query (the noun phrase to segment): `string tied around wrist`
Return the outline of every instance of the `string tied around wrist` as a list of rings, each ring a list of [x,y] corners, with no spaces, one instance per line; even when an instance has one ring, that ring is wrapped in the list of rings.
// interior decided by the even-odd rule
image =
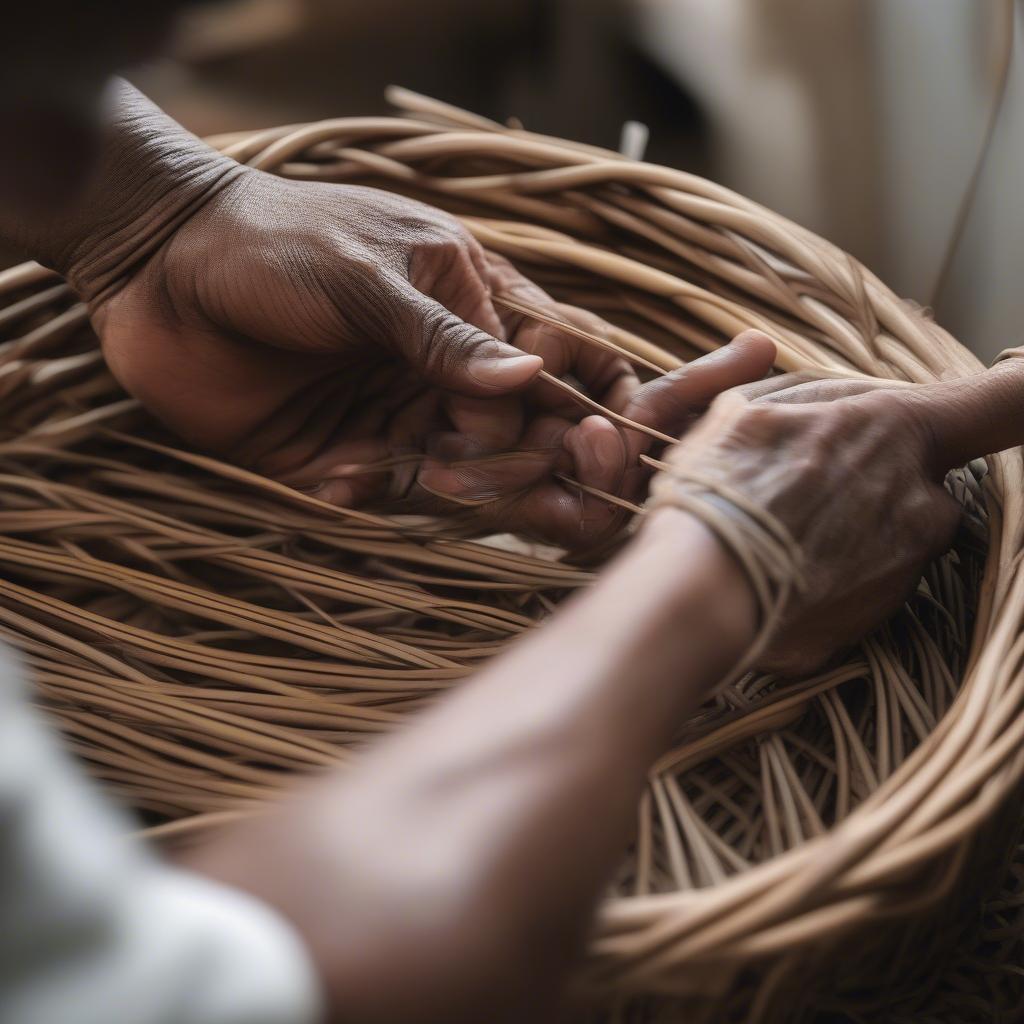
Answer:
[[[694,466],[674,460],[670,454],[668,460],[644,459],[647,464],[659,470],[652,481],[646,511],[670,506],[698,518],[735,558],[750,582],[759,610],[758,632],[749,649],[731,673],[715,689],[719,691],[736,682],[754,667],[775,634],[792,595],[806,590],[802,549],[789,530],[774,514],[728,483]],[[716,401],[707,415],[707,428],[722,429],[721,420],[738,414],[747,403],[736,395],[737,403]]]

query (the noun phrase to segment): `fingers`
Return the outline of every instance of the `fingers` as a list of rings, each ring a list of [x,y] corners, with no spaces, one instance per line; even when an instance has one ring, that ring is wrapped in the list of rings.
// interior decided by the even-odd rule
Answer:
[[[463,435],[447,435],[432,439],[430,457],[424,462],[416,481],[438,503],[437,508],[472,507],[489,528],[523,533],[573,549],[602,540],[621,519],[622,511],[600,495],[619,493],[625,468],[625,445],[621,433],[605,418],[592,415],[576,425],[558,417],[544,416],[532,422],[515,450],[490,453]],[[553,473],[565,474],[568,480],[559,480]]]
[[[721,392],[761,379],[769,372],[775,359],[776,349],[771,339],[762,332],[751,330],[742,333],[726,345],[650,382],[639,389],[624,412],[628,417],[649,426],[655,426],[668,433],[678,433]]]
[[[455,223],[442,225],[419,243],[409,259],[408,279],[415,289],[452,312],[461,319],[500,340],[506,340],[501,321],[490,299],[491,290],[486,279],[486,257],[480,244]]]
[[[571,455],[576,479],[586,487],[614,495],[618,491],[626,466],[626,449],[622,436],[612,423],[604,417],[596,415],[586,418],[568,430],[563,438],[563,445]]]
[[[493,303],[504,327],[504,337],[521,350],[542,356],[547,371],[558,377],[568,375],[583,386],[590,396],[600,401],[607,407],[618,411],[639,384],[632,365],[615,351],[584,339],[588,335],[617,344],[623,332],[589,311],[556,301],[535,284],[522,276],[508,260],[494,253],[484,253],[485,269],[482,276],[491,293],[546,313],[555,321],[568,325],[568,329],[529,316],[500,302]],[[531,399],[551,411],[571,412],[573,406],[564,393],[541,382],[531,390]]]
[[[777,350],[771,339],[762,332],[752,330],[741,333],[732,342],[640,387],[624,410],[624,415],[630,419],[669,434],[681,434],[697,415],[702,412],[720,393],[762,378],[771,370]],[[634,457],[648,447],[648,439],[635,431],[628,431],[630,454]]]
[[[631,498],[639,492],[648,471],[637,466],[637,456],[650,445],[648,437],[636,431],[619,432],[604,416],[589,416],[565,431],[562,443],[572,462],[572,475],[584,488],[571,495],[575,500],[566,502],[565,487],[572,493],[574,485],[535,481],[534,493],[515,502],[517,525],[571,547],[592,542],[607,532],[621,516],[621,509],[593,491]],[[627,416],[671,433],[680,433],[720,392],[765,375],[775,358],[775,345],[761,332],[747,332],[725,347],[651,383],[618,406],[627,408]],[[432,475],[427,481],[436,489],[460,486],[464,494],[470,485],[464,469],[444,476]],[[477,474],[471,484],[481,492],[481,479]],[[512,482],[507,472],[503,478],[506,484]],[[526,482],[522,476],[516,475],[521,484]]]
[[[594,492],[618,494],[625,467],[625,447],[621,435],[611,422],[601,416],[590,416],[564,433],[563,445],[572,458],[571,476],[579,484],[552,480],[543,481],[510,503],[503,517],[504,523],[569,549],[577,549],[601,542],[619,525],[623,515],[621,509]]]
[[[1021,445],[1024,441],[1024,361],[1012,359],[1000,363],[991,369],[969,377],[903,390],[893,396],[910,413],[921,428],[933,471],[938,476],[975,458]]]
[[[455,224],[442,223],[416,247],[409,260],[408,280],[398,286],[398,300],[406,314],[400,317],[395,344],[428,381],[447,391],[480,399],[518,391],[530,383],[543,367],[543,357],[521,351],[504,341],[504,327],[490,300],[490,286],[483,276],[487,269],[484,254],[478,243]]]
[[[561,445],[569,422],[552,417],[542,417],[533,421],[514,449],[494,452],[476,439],[457,434],[437,435],[431,439],[428,454],[417,476],[417,483],[428,493],[443,500],[466,506],[483,506],[522,492],[548,478],[560,462],[566,470],[569,463]]]
[[[442,389],[473,397],[486,398],[518,391],[533,381],[544,365],[541,357],[522,352],[465,321],[439,303],[410,287],[407,296],[409,315],[404,318],[404,330],[395,342],[409,361],[429,382]]]
[[[444,401],[444,409],[455,431],[474,439],[492,451],[508,450],[516,446],[522,434],[525,423],[524,401],[514,396],[501,396],[493,398],[474,398],[461,395],[448,395]]]
[[[549,299],[547,303],[551,315],[584,333],[582,337],[553,325],[534,320],[521,320],[515,330],[515,341],[518,347],[541,355],[549,372],[556,376],[567,376],[582,384],[587,393],[607,406],[618,411],[640,384],[632,364],[617,352],[602,345],[602,341],[616,343],[614,328],[598,317],[584,310],[568,305],[556,303]],[[546,397],[556,405],[564,401],[564,396],[554,391]],[[543,385],[534,390],[542,392]]]
[[[361,440],[345,441],[331,447],[316,458],[303,464],[291,473],[273,474],[279,481],[331,504],[341,507],[356,507],[387,493],[394,470],[386,464],[390,454],[387,443],[382,437]]]
[[[740,335],[729,344],[635,390],[631,398],[620,406],[628,418],[670,434],[679,434],[722,392],[763,376],[770,370],[776,354],[775,344],[763,332],[749,331]],[[597,490],[631,499],[639,492],[648,472],[637,465],[638,456],[650,447],[648,435],[628,429],[619,434],[603,416],[589,416],[566,434],[565,446],[572,456],[578,481]],[[583,500],[593,519],[603,519],[608,524],[621,514],[616,507],[592,494],[586,494]]]

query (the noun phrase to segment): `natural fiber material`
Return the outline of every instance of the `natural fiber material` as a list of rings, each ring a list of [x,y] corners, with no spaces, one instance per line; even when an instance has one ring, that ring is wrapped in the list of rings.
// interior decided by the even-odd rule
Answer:
[[[28,264],[0,275],[0,632],[24,652],[44,703],[93,772],[126,801],[169,822],[161,830],[179,835],[264,800],[287,773],[333,765],[429,702],[539,621],[598,569],[510,540],[469,540],[467,519],[436,521],[339,508],[176,444],[127,399],[105,371],[82,306],[54,275]],[[958,474],[952,483],[969,516],[954,552],[930,567],[913,602],[842,665],[788,685],[757,675],[738,680],[689,722],[654,771],[638,812],[636,839],[600,912],[579,984],[602,1000],[671,995],[673,1004],[643,1004],[668,1019],[795,1020],[815,1006],[878,1008],[885,992],[904,983],[920,993],[955,942],[949,923],[978,900],[977,884],[1003,863],[1012,837],[998,831],[997,811],[1014,796],[1024,770],[1023,582],[1019,570],[1024,534],[1022,460],[1013,451]],[[922,382],[978,370],[969,353],[840,250],[750,201],[695,176],[499,126],[402,92],[403,117],[349,119],[223,137],[215,143],[242,162],[294,177],[370,184],[415,195],[460,214],[476,236],[562,299],[595,310],[621,328],[612,342],[647,373],[669,369],[750,326],[779,339],[779,368]]]

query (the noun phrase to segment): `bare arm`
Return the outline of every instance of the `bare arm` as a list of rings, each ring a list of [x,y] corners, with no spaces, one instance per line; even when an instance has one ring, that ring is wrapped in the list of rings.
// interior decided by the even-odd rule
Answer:
[[[705,361],[701,386],[694,388],[691,367],[643,388],[626,359],[491,301],[503,293],[599,335],[614,336],[615,329],[591,314],[555,302],[501,257],[484,250],[457,220],[438,209],[376,188],[285,179],[237,164],[182,129],[127,83],[115,81],[109,91],[109,121],[92,181],[66,209],[0,209],[0,237],[13,237],[31,254],[64,273],[86,299],[109,366],[123,386],[187,441],[338,505],[402,500],[421,512],[473,511],[485,528],[533,534],[570,548],[600,540],[622,520],[618,510],[588,493],[587,487],[638,498],[647,477],[635,460],[651,439],[640,432],[621,433],[604,417],[582,417],[580,406],[537,376],[540,371],[580,381],[592,398],[665,434],[678,435],[719,390],[760,378],[770,367],[775,349],[757,332]],[[564,485],[561,473],[577,478],[584,490]]]
[[[510,1019],[539,1019],[552,1007],[605,880],[622,850],[647,769],[669,742],[674,729],[744,652],[755,631],[752,591],[737,566],[702,523],[671,507],[658,510],[598,585],[407,729],[384,742],[350,772],[322,778],[263,817],[216,837],[192,854],[191,866],[258,894],[292,921],[309,944],[337,1020],[405,1024]],[[747,405],[707,420],[671,454],[673,464],[720,482],[771,513],[788,528],[801,548],[809,588],[793,600],[764,660],[780,669],[807,670],[879,623],[912,589],[926,560],[948,547],[959,510],[942,486],[944,471],[962,460],[1023,437],[1024,375],[1018,362],[961,383],[866,394],[829,403]]]
[[[509,1021],[547,1004],[581,943],[594,901],[624,848],[648,766],[668,744],[675,729],[744,651],[755,631],[755,605],[743,573],[703,525],[673,510],[664,510],[596,588],[407,729],[376,747],[353,771],[321,781],[302,798],[197,855],[193,866],[258,892],[288,916],[322,924],[306,936],[318,963],[336,965],[326,977],[330,1000],[355,1022],[475,1021],[504,1007]],[[312,840],[302,850],[293,847],[296,834]],[[317,911],[325,904],[339,909],[327,918]]]

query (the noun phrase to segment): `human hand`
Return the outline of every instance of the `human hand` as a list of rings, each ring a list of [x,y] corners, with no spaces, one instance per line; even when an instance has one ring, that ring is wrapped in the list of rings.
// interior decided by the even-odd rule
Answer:
[[[641,389],[629,362],[599,343],[617,332],[597,317],[556,303],[501,258],[484,252],[457,221],[436,209],[380,190],[282,179],[240,165],[184,131],[126,82],[113,83],[113,114],[91,183],[71,206],[18,217],[9,237],[65,276],[87,302],[110,367],[124,386],[185,440],[338,505],[397,502],[402,512],[467,512],[478,531],[513,530],[572,547],[598,542],[623,520],[619,510],[599,493],[638,497],[648,474],[634,465],[650,438],[618,429],[604,416],[588,416],[540,371],[575,385],[611,413],[635,417],[656,435],[678,435],[716,390],[760,378],[769,368],[775,351],[763,336]],[[502,295],[585,330],[588,341],[521,315],[494,298]]]
[[[726,486],[775,516],[786,527],[802,552],[805,590],[791,593],[781,622],[759,667],[790,675],[808,672],[841,648],[859,638],[897,609],[917,582],[926,562],[949,548],[961,511],[942,484],[946,471],[974,458],[1024,441],[1024,364],[1015,360],[971,377],[923,386],[896,386],[865,390],[834,381],[815,387],[812,401],[747,403],[737,395],[730,396],[728,415],[709,414],[670,454],[668,461],[685,472]]]
[[[779,374],[742,385],[737,390],[740,395],[751,402],[779,404],[802,404],[832,401],[882,390],[891,390],[915,387],[908,382],[878,378],[852,377],[807,370]]]
[[[322,987],[327,1020],[372,1024],[501,1023],[556,1020],[563,980],[578,957],[597,900],[634,830],[637,800],[648,779],[651,765],[755,636],[756,606],[743,573],[701,521],[654,523],[631,541],[596,582],[409,722],[363,751],[355,762],[295,786],[262,812],[194,837],[179,855],[184,866],[250,893],[287,919],[301,939]]]
[[[638,431],[621,431],[601,415],[581,417],[579,406],[537,376],[542,366],[554,377],[570,376],[597,402],[663,433],[677,434],[720,390],[764,376],[775,350],[763,335],[748,336],[726,350],[642,387],[628,362],[616,354],[510,310],[491,298],[507,294],[600,336],[613,330],[596,316],[556,303],[499,256],[485,252],[459,223],[440,210],[376,189],[287,180],[247,171],[216,192],[110,294],[98,298],[93,315],[110,368],[124,386],[184,439],[339,506],[400,500],[402,508],[427,512],[471,510],[481,528],[515,530],[570,547],[598,541],[621,519],[616,507],[556,478],[557,471],[594,490],[636,497],[645,481],[636,459],[651,441]]]

